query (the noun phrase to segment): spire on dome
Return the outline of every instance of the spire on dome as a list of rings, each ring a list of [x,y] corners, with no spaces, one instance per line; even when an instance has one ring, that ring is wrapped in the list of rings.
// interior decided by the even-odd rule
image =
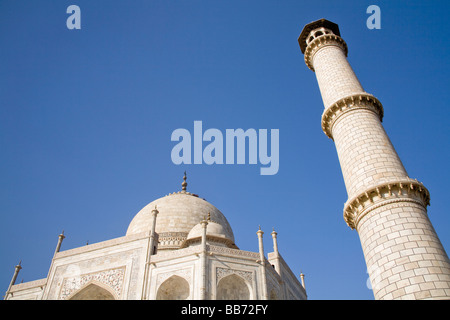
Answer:
[[[186,191],[187,184],[186,179],[187,179],[186,175],[186,171],[185,170],[183,179],[184,181],[182,183],[182,191]]]

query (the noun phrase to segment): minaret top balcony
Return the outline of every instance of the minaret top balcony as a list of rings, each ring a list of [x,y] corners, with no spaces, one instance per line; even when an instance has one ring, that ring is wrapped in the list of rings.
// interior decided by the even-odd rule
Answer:
[[[313,58],[316,52],[322,48],[328,46],[339,46],[343,51],[346,58],[348,49],[344,40],[340,37],[340,33],[338,25],[325,19],[321,19],[310,23],[305,26],[298,39],[299,44],[305,60],[306,65],[313,71],[315,71],[313,64]]]
[[[324,19],[319,20],[315,21],[308,24],[304,27],[298,39],[301,51],[304,53],[308,45],[316,38],[322,35],[327,34],[334,34],[340,37],[340,33],[338,25],[328,20]]]

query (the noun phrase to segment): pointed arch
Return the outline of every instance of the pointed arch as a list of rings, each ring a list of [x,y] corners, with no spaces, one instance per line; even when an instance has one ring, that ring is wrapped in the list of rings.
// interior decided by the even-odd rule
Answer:
[[[189,284],[187,280],[177,275],[173,275],[162,283],[159,287],[157,293],[156,300],[185,300],[189,298],[190,292],[190,288]]]
[[[83,287],[76,291],[71,294],[67,299],[70,300],[118,300],[117,296],[113,289],[109,287],[109,286],[97,281],[91,281],[86,283]]]
[[[247,300],[251,299],[250,294],[251,288],[247,281],[238,275],[233,273],[225,277],[220,280],[217,286],[217,295],[216,293],[217,300]]]

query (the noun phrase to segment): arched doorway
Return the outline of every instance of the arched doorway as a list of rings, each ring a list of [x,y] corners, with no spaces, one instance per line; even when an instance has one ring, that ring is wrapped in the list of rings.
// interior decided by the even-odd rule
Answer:
[[[116,300],[116,299],[113,293],[108,290],[100,284],[94,283],[90,283],[83,288],[78,291],[68,299],[71,300]]]
[[[250,291],[248,286],[245,280],[239,276],[235,274],[231,274],[221,279],[218,284],[217,291],[217,300],[250,300]]]
[[[179,276],[174,275],[169,278],[162,283],[158,289],[157,293],[156,300],[186,300],[189,296],[189,283],[183,278]]]

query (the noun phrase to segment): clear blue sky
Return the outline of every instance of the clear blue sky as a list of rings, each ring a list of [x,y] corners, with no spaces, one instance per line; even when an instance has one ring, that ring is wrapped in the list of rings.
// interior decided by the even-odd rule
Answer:
[[[320,124],[323,106],[314,73],[306,67],[297,40],[304,24],[324,17],[338,24],[349,49],[349,60],[365,90],[375,95],[383,104],[385,110],[384,125],[410,176],[424,183],[431,193],[429,216],[446,250],[450,250],[450,217],[448,212],[449,150],[449,39],[449,1],[311,1],[291,0],[253,1],[136,0],[130,1],[76,0],[40,1],[0,0],[0,290],[3,296],[19,259],[23,267],[17,280],[31,281],[46,277],[59,233],[64,229],[66,236],[62,250],[124,236],[129,223],[137,212],[152,200],[180,190],[184,169],[188,172],[188,190],[205,198],[225,214],[234,231],[237,245],[243,250],[258,251],[256,231],[261,224],[266,252],[272,251],[271,231],[274,226],[278,234],[280,252],[297,275],[304,271],[309,299],[374,299],[366,284],[368,276],[358,235],[345,224],[342,213],[347,196],[334,144],[322,131]],[[280,129],[280,170],[275,176],[259,175],[260,165],[174,165],[169,157],[174,144],[170,139],[173,130],[184,127],[193,133],[193,120],[202,120],[204,129]],[[81,30],[68,30],[66,9],[71,3],[81,7]],[[375,3],[381,8],[381,30],[368,30],[366,8]]]

